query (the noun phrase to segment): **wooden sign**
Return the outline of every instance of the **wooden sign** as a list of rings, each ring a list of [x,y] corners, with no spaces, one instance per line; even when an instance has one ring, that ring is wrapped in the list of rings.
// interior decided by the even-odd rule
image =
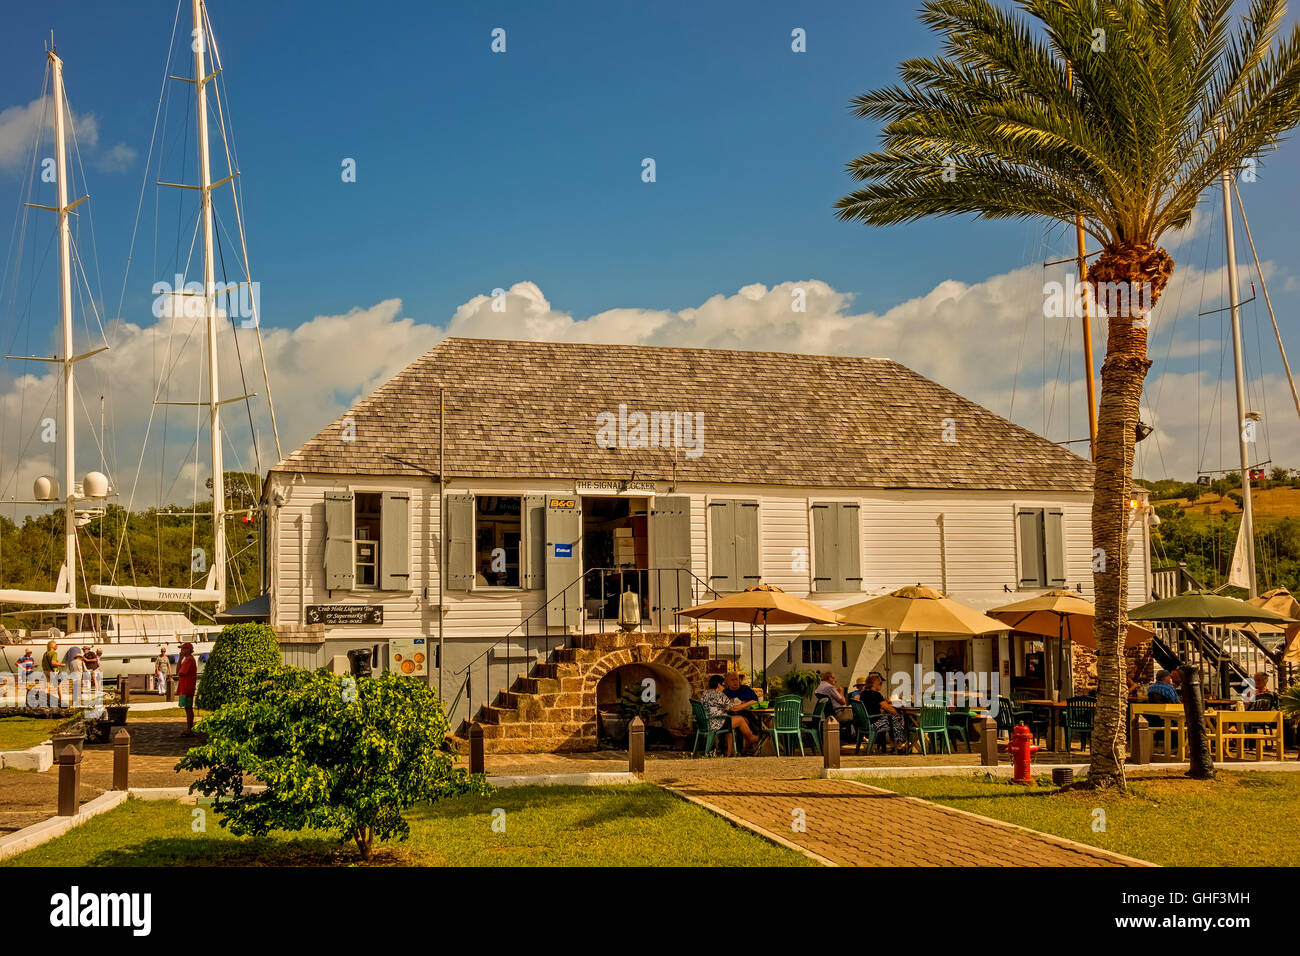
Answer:
[[[330,604],[326,605],[306,605],[306,624],[345,625],[383,625],[383,607],[378,605],[350,604]]]

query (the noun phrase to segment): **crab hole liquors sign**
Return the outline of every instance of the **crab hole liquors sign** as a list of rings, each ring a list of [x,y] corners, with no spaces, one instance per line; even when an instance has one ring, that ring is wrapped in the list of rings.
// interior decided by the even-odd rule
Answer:
[[[347,604],[323,604],[321,605],[307,605],[305,617],[307,624],[337,625],[363,625],[374,626],[383,624],[383,607],[379,605]]]

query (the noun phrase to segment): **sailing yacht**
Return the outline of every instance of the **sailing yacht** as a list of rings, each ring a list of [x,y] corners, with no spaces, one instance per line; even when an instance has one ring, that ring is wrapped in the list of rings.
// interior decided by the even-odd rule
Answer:
[[[65,561],[54,590],[48,592],[0,588],[0,604],[23,604],[34,608],[16,613],[57,619],[46,627],[33,627],[21,642],[0,644],[0,671],[14,671],[25,649],[39,657],[50,638],[63,646],[100,647],[103,676],[151,672],[160,650],[173,657],[182,642],[191,642],[201,663],[212,649],[216,628],[197,624],[178,611],[77,606],[77,546],[78,502],[110,497],[109,480],[100,472],[90,472],[79,485],[74,485],[75,463],[74,366],[105,349],[73,355],[71,282],[73,263],[68,215],[84,198],[68,204],[66,127],[69,119],[64,90],[62,61],[51,48],[48,54],[53,80],[58,207],[42,207],[59,215],[60,297],[64,358],[29,360],[61,363],[63,375],[63,421],[65,498],[59,498],[57,481],[47,476],[36,481],[35,500],[20,504],[63,504],[65,509]],[[210,73],[207,57],[211,33],[203,0],[191,0],[193,23],[193,78],[172,77],[193,84],[195,90],[199,181],[198,185],[166,184],[199,192],[203,241],[203,280],[199,291],[175,294],[201,296],[206,332],[207,402],[213,494],[214,552],[206,580],[198,587],[183,588],[110,584],[90,586],[93,596],[127,603],[182,604],[215,603],[219,612],[227,604],[227,520],[236,513],[227,510],[223,466],[221,407],[229,402],[249,400],[252,394],[222,400],[219,390],[218,333],[220,288],[215,279],[213,191],[236,177],[236,172],[214,184],[211,173],[207,87],[221,71],[217,62]],[[57,629],[57,620],[66,622],[66,633]]]

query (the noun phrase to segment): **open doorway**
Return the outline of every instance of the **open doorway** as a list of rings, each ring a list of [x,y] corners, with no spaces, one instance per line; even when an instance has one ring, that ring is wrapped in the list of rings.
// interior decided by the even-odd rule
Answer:
[[[643,620],[647,615],[649,502],[647,498],[601,496],[582,498],[582,559],[584,572],[592,572],[586,577],[585,598],[588,619],[617,620],[619,613],[619,596],[628,589],[640,595]]]

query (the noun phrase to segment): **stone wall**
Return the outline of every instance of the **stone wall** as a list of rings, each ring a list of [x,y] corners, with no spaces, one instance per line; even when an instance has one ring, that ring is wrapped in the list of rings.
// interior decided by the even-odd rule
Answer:
[[[603,677],[617,669],[634,663],[670,671],[684,679],[694,697],[704,691],[709,675],[727,671],[726,661],[712,658],[707,645],[693,645],[689,633],[610,632],[572,637],[567,645],[551,651],[546,661],[536,663],[527,677],[517,677],[509,690],[500,692],[490,705],[480,708],[474,720],[482,726],[485,750],[490,752],[517,753],[596,750],[598,738],[597,686]],[[464,721],[457,732],[458,739],[467,740],[469,724]]]

